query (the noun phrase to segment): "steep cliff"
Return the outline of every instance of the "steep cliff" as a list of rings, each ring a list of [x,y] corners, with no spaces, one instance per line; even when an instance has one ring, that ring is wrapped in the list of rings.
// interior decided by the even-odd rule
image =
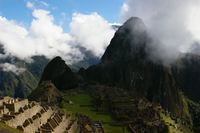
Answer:
[[[9,95],[10,96],[23,98],[28,96],[31,92],[33,90],[36,88],[43,69],[49,60],[42,56],[36,56],[34,57],[33,58],[33,62],[27,63],[27,62],[14,57],[9,57],[1,58],[0,61],[0,95],[3,96]],[[0,48],[0,52],[1,54],[1,50]]]
[[[175,78],[177,83],[185,94],[186,96],[195,101],[198,102],[200,101],[200,65],[200,56],[195,54],[185,54],[187,55],[182,55],[182,57],[176,61],[174,65],[173,66],[173,74]]]

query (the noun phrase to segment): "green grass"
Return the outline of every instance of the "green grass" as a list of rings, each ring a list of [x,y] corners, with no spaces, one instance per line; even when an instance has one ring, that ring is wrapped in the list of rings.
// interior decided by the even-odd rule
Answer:
[[[101,114],[95,111],[95,110],[92,105],[92,97],[91,99],[90,95],[83,93],[85,92],[73,93],[65,92],[64,97],[64,103],[63,101],[62,105],[65,111],[71,113],[73,115],[77,113],[80,113],[88,116],[92,119],[95,120],[99,120],[107,123],[103,125],[106,131],[106,133],[123,133],[123,127],[119,126],[113,126],[109,124],[109,123],[114,121],[112,117],[108,114]],[[68,104],[67,101],[69,100],[73,102],[73,104]],[[89,105],[87,106],[80,106],[82,105]],[[124,133],[128,133],[127,131]]]
[[[174,126],[179,127],[177,126],[179,125],[175,124],[174,120],[173,120],[169,117],[162,113],[160,115],[163,120],[164,120],[168,127],[169,131],[169,133],[181,133],[183,132],[177,129],[179,128],[176,129]],[[170,124],[173,125],[173,126],[170,126]]]
[[[5,124],[0,122],[0,132],[4,133],[2,132],[11,133],[22,133],[22,132],[16,129],[10,127]]]
[[[171,119],[172,118],[165,115],[166,114],[161,113],[160,115],[163,120],[164,120],[168,127],[169,131],[169,133],[193,133],[193,131],[192,131],[188,128],[185,126],[183,126],[177,123],[175,123],[175,121]],[[169,126],[172,125],[174,126]],[[175,128],[176,127],[178,128]]]

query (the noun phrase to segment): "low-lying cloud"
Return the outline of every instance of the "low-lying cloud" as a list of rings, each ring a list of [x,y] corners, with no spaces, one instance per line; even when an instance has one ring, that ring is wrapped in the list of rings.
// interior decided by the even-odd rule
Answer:
[[[200,25],[199,27],[200,19],[200,2],[197,0],[169,0],[165,1],[159,0],[126,0],[123,5],[121,11],[121,20],[124,21],[130,17],[133,16],[139,17],[143,20],[146,25],[148,29],[149,33],[154,40],[153,44],[151,44],[153,51],[149,51],[149,52],[153,58],[161,59],[165,63],[171,63],[174,59],[178,58],[179,54],[182,52],[189,52],[191,46],[196,40],[199,41],[200,39]]]
[[[69,33],[65,32],[61,26],[56,24],[54,18],[49,11],[40,9],[33,9],[33,19],[30,25],[27,29],[25,26],[21,25],[15,21],[6,19],[8,18],[0,16],[0,44],[2,44],[5,52],[4,56],[13,56],[23,60],[30,61],[32,56],[39,55],[43,55],[50,59],[56,56],[60,56],[69,64],[82,60],[84,56],[84,53],[80,52],[79,47],[80,46],[91,52],[96,56],[100,57],[103,53],[106,47],[109,43],[114,34],[114,31],[106,20],[102,17],[96,13],[87,14],[75,13],[73,14]],[[31,8],[35,7],[31,3],[27,3],[27,7]]]
[[[8,63],[3,63],[5,64],[0,64],[0,69],[1,69],[6,72],[12,72],[16,74],[16,75],[20,75],[22,73],[26,71],[26,69],[25,68],[17,67],[16,65]]]

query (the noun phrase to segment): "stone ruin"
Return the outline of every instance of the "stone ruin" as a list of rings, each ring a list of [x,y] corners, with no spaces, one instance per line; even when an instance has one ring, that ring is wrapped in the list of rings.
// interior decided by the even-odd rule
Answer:
[[[9,97],[1,97],[0,100],[0,121],[6,124],[11,127],[16,128],[21,131],[27,133],[63,133],[61,132],[73,133],[78,128],[77,121],[72,119],[72,117],[68,114],[60,110],[55,107],[53,107],[45,105],[41,105],[40,103],[32,101],[28,101],[28,99],[22,99],[16,98],[16,99]]]
[[[93,121],[92,119],[85,115],[79,114],[77,114],[78,120],[78,124],[80,125],[80,129],[81,133],[105,133],[105,130],[104,129],[101,121]]]

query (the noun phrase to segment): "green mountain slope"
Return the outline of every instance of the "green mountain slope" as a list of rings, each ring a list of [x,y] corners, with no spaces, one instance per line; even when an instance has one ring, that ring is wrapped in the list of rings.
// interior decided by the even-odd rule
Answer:
[[[14,72],[16,71],[9,70],[5,70],[2,68],[0,68],[0,95],[2,96],[6,96],[6,95],[14,97],[19,97],[23,98],[26,97],[36,88],[39,81],[39,79],[44,67],[47,63],[48,61],[49,60],[42,56],[37,56],[39,57],[33,57],[34,61],[30,63],[20,60],[16,58],[10,58],[2,59],[0,60],[0,64],[4,64],[7,63],[12,65],[16,67],[17,68],[22,68],[23,70],[22,72],[18,73]]]

